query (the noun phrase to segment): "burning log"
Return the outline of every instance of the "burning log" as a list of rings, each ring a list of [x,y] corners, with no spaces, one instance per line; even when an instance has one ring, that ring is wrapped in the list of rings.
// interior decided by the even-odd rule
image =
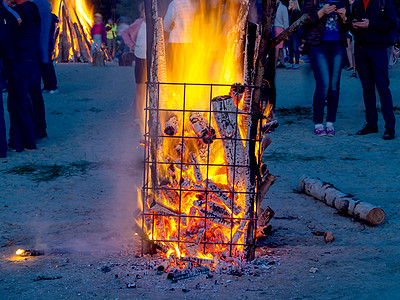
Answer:
[[[265,133],[272,130],[273,129],[277,128],[279,125],[279,124],[278,120],[273,120],[268,122],[262,126],[262,132]]]
[[[225,157],[228,167],[228,179],[232,186],[237,186],[242,191],[244,190],[245,170],[243,166],[245,166],[245,153],[238,126],[238,114],[240,111],[234,104],[232,97],[228,96],[219,96],[212,99],[213,112],[217,126],[219,132],[222,140],[222,144],[224,148]]]
[[[241,212],[241,208],[237,207],[232,201],[225,193],[221,191],[217,185],[209,179],[206,179],[205,182],[207,189],[209,197],[215,201],[222,201],[228,208],[232,209],[233,213],[237,215]]]
[[[275,182],[277,178],[273,175],[269,173],[268,173],[262,182],[259,189],[257,203],[257,210],[261,209],[261,202],[262,202],[264,197],[274,182]]]
[[[248,222],[249,221],[243,220],[242,220],[238,227],[237,231],[235,233],[232,238],[232,244],[236,244],[244,233],[244,231]]]
[[[166,123],[165,122],[164,133],[167,135],[172,136],[176,134],[178,130],[178,119],[176,115],[172,115]]]
[[[211,144],[216,138],[216,134],[215,130],[208,122],[201,113],[195,112],[191,112],[189,115],[189,121],[192,128],[196,135],[202,140],[204,144]]]
[[[27,250],[19,249],[16,251],[16,255],[21,256],[41,256],[45,254],[44,251],[40,250]]]
[[[197,159],[194,153],[192,152],[189,153],[189,154],[191,161],[193,164],[194,173],[196,181],[196,183],[200,183],[203,182],[203,178],[201,172]]]
[[[194,243],[188,244],[186,248],[188,252],[191,256],[194,256],[201,241],[204,235],[205,231],[205,229],[204,228],[200,228],[198,231],[196,239]]]
[[[167,186],[162,186],[160,187],[162,195],[164,196],[169,207],[175,210],[179,209],[179,197],[178,193],[174,190]]]
[[[168,274],[167,279],[174,281],[185,279],[197,276],[203,274],[207,274],[211,271],[209,266],[199,266],[189,269],[187,268],[182,270],[176,269]]]
[[[268,225],[269,221],[273,218],[274,214],[275,214],[273,210],[268,206],[260,215],[258,218],[257,222],[257,226],[260,227],[264,227]]]
[[[179,139],[179,140],[178,144],[174,147],[174,150],[181,156],[185,153],[186,147],[186,140],[184,139]]]
[[[180,261],[194,263],[202,265],[207,265],[211,266],[215,264],[217,262],[213,259],[210,259],[194,257],[184,257],[180,258]]]
[[[263,139],[262,142],[261,153],[265,153],[264,152],[269,146],[272,142],[271,138],[269,137],[267,137]]]
[[[359,220],[365,221],[373,225],[377,225],[383,222],[385,218],[385,213],[381,208],[366,202],[363,202],[355,198],[352,195],[346,194],[339,190],[331,184],[324,182],[317,178],[311,178],[303,175],[299,180],[299,187],[301,191],[316,198],[329,206],[333,207],[341,213],[352,216]]]
[[[222,218],[229,218],[230,216],[230,214],[228,210],[227,210],[223,207],[211,201],[199,200],[195,200],[197,201],[193,201],[193,205],[197,207],[198,207],[199,211],[205,213],[206,210],[205,207],[203,208],[207,202],[208,209],[207,207],[207,213],[211,213],[213,215],[217,215]]]
[[[236,106],[238,106],[240,101],[242,98],[245,91],[245,90],[244,86],[240,83],[234,83],[231,87],[229,94],[230,98],[231,96]]]
[[[169,207],[163,204],[156,200],[155,199],[151,205],[150,204],[150,209],[160,214],[169,215],[174,214],[172,215],[177,215],[179,214],[179,210],[178,209]]]

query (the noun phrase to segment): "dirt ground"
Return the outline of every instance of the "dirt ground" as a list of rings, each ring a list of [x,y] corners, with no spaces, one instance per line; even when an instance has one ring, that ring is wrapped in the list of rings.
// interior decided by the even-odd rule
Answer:
[[[312,132],[311,106],[314,83],[308,64],[297,70],[278,70],[277,76],[279,129],[269,135],[273,141],[264,158],[272,174],[279,177],[262,204],[273,208],[276,214],[271,222],[273,230],[260,249],[261,257],[244,268],[244,274],[233,274],[222,270],[214,272],[212,278],[202,275],[174,283],[166,278],[167,274],[153,270],[158,260],[138,257],[140,242],[132,233],[133,216],[137,208],[137,186],[141,185],[143,173],[143,149],[137,146],[140,138],[133,116],[134,81],[133,68],[114,65],[98,68],[85,64],[58,64],[57,69],[60,95],[45,95],[49,137],[38,144],[38,150],[19,153],[8,152],[8,158],[0,160],[0,299],[139,299],[143,298],[232,299],[400,299],[400,136],[393,141],[382,141],[383,123],[379,133],[361,137],[353,134],[364,124],[362,96],[359,80],[349,78],[350,73],[343,71],[340,106],[336,125],[337,135],[333,138],[314,136]],[[302,174],[316,176],[365,201],[381,206],[386,213],[386,220],[375,228],[341,215],[321,202],[298,192],[297,183]],[[391,85],[398,116],[400,105],[400,64],[390,70]],[[46,255],[19,259],[14,254],[17,248],[44,250]],[[322,237],[312,235],[312,231],[332,231],[336,239],[332,244],[325,244]],[[127,284],[135,284],[135,288],[127,288]]]

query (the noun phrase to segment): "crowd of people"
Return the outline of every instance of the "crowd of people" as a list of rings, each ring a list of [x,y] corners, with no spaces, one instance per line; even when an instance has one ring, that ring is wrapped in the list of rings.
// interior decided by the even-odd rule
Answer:
[[[0,157],[6,157],[8,148],[19,153],[27,149],[36,149],[37,140],[47,137],[47,129],[45,117],[45,107],[42,92],[57,94],[58,90],[52,57],[54,45],[53,33],[57,19],[51,12],[51,6],[47,0],[37,0],[33,1],[25,0],[4,0],[0,6],[1,40],[0,55],[1,69],[0,84],[1,90],[8,90],[7,107],[10,119],[9,139],[7,144],[4,116],[2,92],[0,99],[1,108],[0,113]],[[44,86],[43,92],[41,87],[41,77],[43,80]]]
[[[291,36],[287,42],[288,54],[286,61],[282,51],[284,47],[283,42],[276,47],[275,67],[280,68],[298,68],[300,48],[307,55],[313,71],[316,84],[313,102],[313,120],[315,124],[314,133],[319,136],[335,136],[334,125],[339,102],[340,79],[343,68],[353,72],[350,77],[355,78],[359,77],[362,85],[366,112],[365,116],[366,124],[355,134],[362,135],[378,132],[378,116],[376,102],[375,87],[380,97],[382,113],[385,123],[385,130],[382,139],[389,140],[395,139],[395,119],[388,71],[391,59],[387,54],[395,55],[393,46],[398,40],[399,22],[393,0],[304,0],[301,12],[297,0],[290,0],[286,8],[279,0],[274,25],[275,37],[304,14],[310,15],[310,21],[300,28],[299,33]],[[324,116],[325,106],[327,111],[326,118],[326,125],[324,125]],[[347,58],[348,64],[343,63]]]
[[[375,87],[379,94],[385,126],[384,139],[390,140],[395,138],[395,120],[392,97],[389,87],[389,64],[388,53],[394,53],[392,47],[398,38],[398,21],[393,0],[304,0],[301,9],[298,0],[278,0],[272,33],[276,37],[300,18],[302,14],[308,14],[311,19],[286,41],[276,46],[275,50],[269,53],[269,63],[274,63],[273,68],[300,69],[300,55],[307,55],[313,71],[316,84],[313,102],[314,133],[319,136],[335,136],[334,125],[338,108],[341,74],[346,60],[348,69],[353,71],[351,77],[359,77],[362,85],[366,112],[366,124],[356,134],[361,135],[378,132],[378,114],[376,104]],[[47,0],[4,0],[0,6],[1,17],[0,46],[0,65],[1,69],[0,88],[8,90],[7,106],[10,118],[9,140],[7,144],[3,105],[0,110],[0,157],[6,157],[7,148],[19,152],[25,149],[36,149],[36,141],[47,136],[43,92],[54,94],[58,93],[57,83],[52,58],[55,25],[58,21],[57,17],[51,13],[51,8]],[[140,17],[130,25],[128,21],[121,18],[118,25],[111,19],[103,24],[103,16],[97,12],[94,16],[94,24],[91,30],[92,44],[91,53],[104,47],[110,60],[121,59],[124,53],[131,52],[135,58],[136,99],[144,98],[146,76],[146,21],[143,2],[139,7]],[[167,62],[173,70],[173,62],[180,48],[190,45],[189,22],[195,10],[195,3],[191,0],[171,0],[164,16],[164,27],[167,44]],[[143,101],[135,101],[136,119],[142,119]],[[259,13],[261,0],[252,1],[251,18],[252,10]],[[45,86],[41,89],[41,77]],[[270,100],[274,104],[275,100],[273,95]],[[168,78],[173,83],[174,78]],[[327,113],[325,119],[325,106]]]

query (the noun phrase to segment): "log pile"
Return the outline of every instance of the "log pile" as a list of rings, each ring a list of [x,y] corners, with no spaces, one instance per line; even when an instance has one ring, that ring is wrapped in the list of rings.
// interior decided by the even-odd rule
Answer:
[[[273,215],[272,209],[261,210],[262,200],[276,179],[261,162],[260,156],[267,148],[272,141],[268,138],[262,138],[263,131],[261,125],[265,106],[260,95],[269,37],[268,31],[273,20],[274,1],[263,0],[263,23],[261,27],[247,26],[248,0],[241,0],[239,19],[230,34],[237,33],[237,38],[231,41],[227,51],[234,52],[239,65],[244,65],[245,84],[253,87],[245,87],[240,84],[234,84],[229,95],[223,95],[212,98],[210,112],[192,110],[187,113],[173,112],[168,115],[162,109],[164,99],[160,88],[164,47],[157,14],[156,0],[147,0],[146,11],[148,47],[148,109],[149,145],[150,191],[144,201],[148,215],[160,215],[164,220],[164,226],[153,226],[153,232],[157,231],[155,235],[169,242],[161,242],[168,252],[174,252],[178,246],[180,252],[191,257],[200,252],[228,255],[243,253],[246,259],[253,260],[255,252],[256,227],[266,228]],[[217,154],[223,153],[222,163],[220,156],[217,164],[213,164]],[[260,28],[262,36],[260,43],[255,42]],[[173,233],[167,228],[174,228]],[[245,61],[242,53],[246,53]]]

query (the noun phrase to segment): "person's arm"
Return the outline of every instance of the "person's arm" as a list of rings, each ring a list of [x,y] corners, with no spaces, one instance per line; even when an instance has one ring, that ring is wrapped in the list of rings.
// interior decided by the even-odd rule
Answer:
[[[15,18],[17,20],[18,24],[21,24],[22,20],[18,13],[7,5],[3,0],[2,3],[6,10],[10,12]]]
[[[169,32],[172,30],[174,21],[175,19],[176,10],[174,1],[172,1],[169,5],[165,16],[164,19],[163,25],[164,29],[165,32]]]
[[[289,26],[289,20],[288,9],[285,7],[284,6],[283,13],[283,17],[284,29],[287,29]]]
[[[122,32],[122,37],[124,41],[125,44],[133,51],[134,49],[138,33],[141,25],[144,20],[143,18],[140,18],[136,20],[136,21],[123,31]]]

